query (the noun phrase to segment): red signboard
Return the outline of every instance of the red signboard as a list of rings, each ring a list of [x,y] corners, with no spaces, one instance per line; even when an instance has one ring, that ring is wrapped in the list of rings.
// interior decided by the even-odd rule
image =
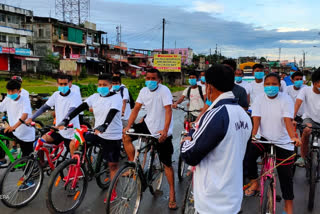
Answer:
[[[80,54],[70,54],[70,58],[75,59],[79,59],[80,58]]]
[[[2,47],[2,53],[6,53],[15,54],[15,48]]]

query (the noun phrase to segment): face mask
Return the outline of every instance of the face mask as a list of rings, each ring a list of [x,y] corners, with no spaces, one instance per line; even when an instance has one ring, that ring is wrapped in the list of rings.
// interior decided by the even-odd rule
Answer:
[[[103,95],[103,97],[108,95],[110,91],[108,87],[99,87],[98,86],[97,91],[102,97]]]
[[[299,80],[294,82],[294,86],[297,88],[301,88],[301,87],[303,84],[303,80]]]
[[[290,76],[291,76],[296,72],[290,72]]]
[[[279,92],[279,86],[265,86],[264,88],[264,92],[266,93],[268,97],[272,97],[276,96]]]
[[[200,78],[202,82],[206,82],[205,76],[201,76],[201,78]]]
[[[114,91],[118,91],[120,89],[120,85],[113,85],[112,88]]]
[[[19,94],[17,93],[13,94],[9,95],[11,94],[7,94],[7,98],[8,97],[13,100],[16,100],[18,98]]]
[[[196,79],[189,79],[189,84],[192,86],[196,85],[197,83]]]
[[[235,81],[239,83],[240,82],[242,81],[242,77],[238,76],[235,76]]]
[[[259,79],[263,79],[264,75],[264,72],[255,72],[254,74],[255,78],[261,80]]]
[[[66,94],[69,90],[70,89],[69,86],[59,86],[58,89],[61,93]]]
[[[211,106],[213,102],[207,99],[206,101],[206,105]]]
[[[145,84],[148,89],[152,91],[156,89],[158,85],[158,82],[157,81],[149,80],[150,81],[146,81]]]

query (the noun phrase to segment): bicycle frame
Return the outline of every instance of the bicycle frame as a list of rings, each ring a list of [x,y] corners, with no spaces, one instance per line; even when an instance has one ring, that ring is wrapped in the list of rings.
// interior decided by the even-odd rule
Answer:
[[[0,146],[4,151],[8,157],[11,163],[13,163],[15,161],[15,157],[12,155],[10,151],[2,140],[7,140],[12,141],[14,140],[3,135],[0,135]],[[19,159],[20,158],[22,154],[20,150],[20,153],[18,154],[17,159]]]

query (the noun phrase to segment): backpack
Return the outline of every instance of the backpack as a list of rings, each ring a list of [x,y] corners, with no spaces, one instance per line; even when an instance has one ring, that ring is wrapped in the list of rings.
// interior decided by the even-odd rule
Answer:
[[[128,89],[129,96],[129,100],[127,101],[130,105],[130,108],[133,109],[135,105],[135,102],[129,90]],[[120,92],[122,99],[123,97],[123,91],[125,87],[126,86],[121,86],[120,88]]]
[[[204,97],[202,91],[202,86],[198,85],[198,87],[199,93],[203,101],[204,101]],[[189,87],[187,93],[187,98],[190,100],[191,87]]]

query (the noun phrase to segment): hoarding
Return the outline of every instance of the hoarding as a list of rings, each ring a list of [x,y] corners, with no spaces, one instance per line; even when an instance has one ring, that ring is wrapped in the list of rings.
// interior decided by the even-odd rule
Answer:
[[[181,72],[181,55],[177,54],[158,54],[154,55],[154,67],[160,71],[161,72]]]

